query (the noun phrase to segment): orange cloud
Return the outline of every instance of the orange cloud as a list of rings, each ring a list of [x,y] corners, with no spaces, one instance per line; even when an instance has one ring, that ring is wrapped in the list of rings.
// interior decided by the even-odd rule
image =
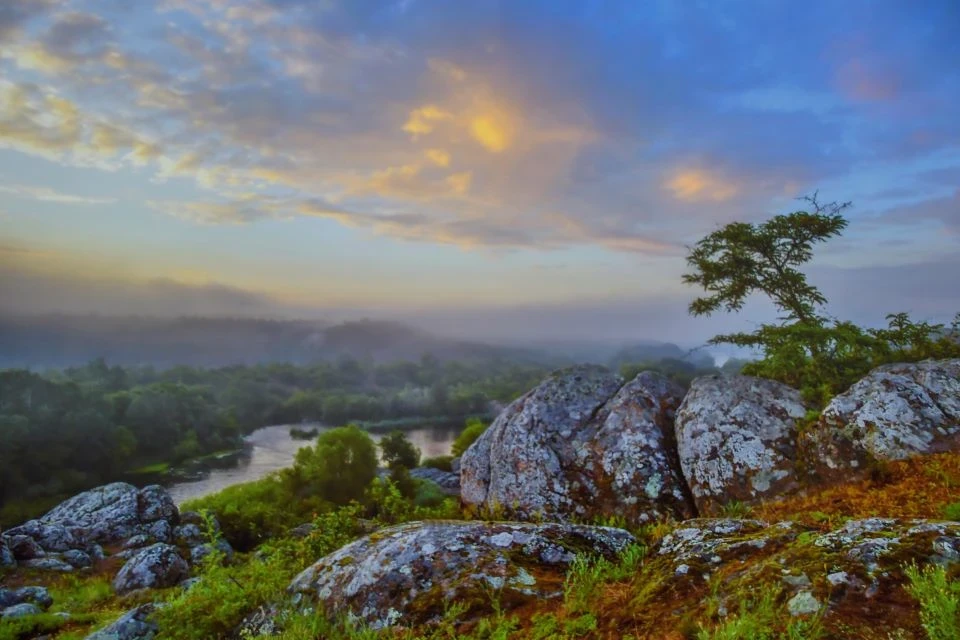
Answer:
[[[673,193],[676,198],[680,200],[695,202],[704,201],[715,201],[719,202],[729,200],[738,194],[739,190],[738,186],[701,170],[681,170],[668,180],[664,186]]]
[[[431,133],[434,129],[437,121],[448,120],[453,119],[453,115],[449,112],[445,111],[434,105],[426,105],[410,112],[408,119],[403,126],[403,131],[409,133],[415,138],[421,135]]]
[[[451,161],[451,156],[447,151],[440,149],[433,148],[431,149],[427,149],[425,153],[427,157],[431,162],[440,167],[448,167]]]

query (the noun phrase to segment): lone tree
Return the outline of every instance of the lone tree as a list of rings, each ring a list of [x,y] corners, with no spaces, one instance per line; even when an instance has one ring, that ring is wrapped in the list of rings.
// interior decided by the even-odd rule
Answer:
[[[822,321],[816,314],[817,307],[826,304],[827,300],[818,289],[808,283],[804,274],[796,268],[812,259],[814,245],[840,235],[849,222],[840,214],[850,206],[851,202],[820,204],[816,194],[804,198],[813,208],[813,212],[801,211],[778,216],[759,224],[737,222],[731,223],[700,240],[687,256],[687,263],[694,271],[683,276],[683,282],[701,286],[709,295],[695,299],[688,308],[693,316],[710,315],[719,310],[730,312],[739,311],[751,294],[759,292],[769,297],[780,311],[787,315],[781,319],[810,323]]]
[[[798,387],[810,403],[822,406],[835,394],[841,392],[875,366],[885,363],[960,356],[960,313],[949,329],[941,324],[911,321],[906,313],[887,315],[887,329],[864,329],[852,323],[833,319],[818,313],[828,301],[798,268],[812,259],[814,246],[840,235],[848,223],[842,214],[851,203],[820,203],[816,194],[803,198],[812,209],[776,216],[760,224],[733,222],[701,239],[690,251],[686,261],[693,271],[683,276],[684,283],[701,286],[707,295],[695,299],[688,308],[693,316],[708,316],[718,311],[734,312],[742,309],[749,295],[766,294],[781,314],[778,324],[762,324],[754,332],[719,335],[711,339],[709,344],[728,344],[761,349],[763,357],[744,366],[743,373],[774,379]]]

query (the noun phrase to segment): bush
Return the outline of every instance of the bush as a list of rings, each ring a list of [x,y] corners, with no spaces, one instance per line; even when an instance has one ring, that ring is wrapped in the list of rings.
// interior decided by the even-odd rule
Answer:
[[[922,625],[930,640],[954,640],[960,637],[960,580],[950,580],[944,567],[940,566],[928,566],[921,569],[914,565],[910,565],[904,570],[910,582],[907,588],[910,594],[918,600],[921,609],[920,616]]]
[[[448,472],[452,471],[452,462],[455,456],[449,455],[443,455],[434,457],[427,458],[421,461],[421,466],[424,467],[433,468]]]
[[[454,457],[462,456],[465,451],[485,432],[488,426],[479,419],[472,418],[467,421],[465,429],[461,433],[456,439],[452,446],[452,453]]]
[[[420,461],[420,450],[414,446],[403,432],[399,430],[395,430],[380,440],[379,445],[382,455],[383,462],[391,469],[399,467],[410,469],[417,467]]]
[[[341,505],[361,500],[367,487],[375,477],[378,463],[375,444],[368,434],[354,425],[329,430],[320,435],[314,447],[306,447],[298,450],[293,467],[281,473],[295,495],[302,497],[315,496],[332,503]]]
[[[305,498],[294,500],[286,484],[275,474],[257,481],[230,486],[215,494],[187,502],[182,507],[183,511],[209,511],[215,514],[221,525],[222,534],[236,549],[243,551],[251,549],[268,538],[284,534],[288,529],[301,523],[313,513],[322,512],[329,508],[318,498]]]

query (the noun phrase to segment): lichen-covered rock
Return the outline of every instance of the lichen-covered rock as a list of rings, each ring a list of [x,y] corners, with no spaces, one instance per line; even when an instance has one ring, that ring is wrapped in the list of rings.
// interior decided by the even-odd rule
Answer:
[[[141,534],[151,535],[156,539],[168,540],[172,532],[171,525],[178,521],[177,510],[166,490],[158,486],[150,486],[140,491],[132,485],[120,482],[102,486],[76,495],[60,504],[39,519],[30,521],[6,532],[6,536],[21,535],[29,536],[48,552],[64,552],[73,549],[85,550],[95,543],[114,543]]]
[[[176,547],[162,543],[157,543],[140,551],[123,565],[113,581],[114,590],[121,595],[140,588],[163,588],[173,586],[190,576],[188,563],[180,556]]]
[[[47,556],[24,561],[20,563],[22,567],[38,570],[48,571],[52,571],[68,573],[73,571],[74,567],[57,554],[49,554]]]
[[[705,519],[688,521],[665,537],[657,549],[653,563],[666,563],[659,569],[671,578],[663,583],[664,594],[716,585],[713,575],[722,576],[716,596],[721,603],[728,598],[734,607],[744,591],[759,589],[784,592],[783,601],[791,615],[812,615],[824,608],[841,619],[852,609],[859,616],[888,616],[888,603],[903,595],[904,566],[910,563],[952,565],[960,562],[960,523],[879,518],[850,521],[832,532],[824,533],[794,523],[784,522],[771,525],[758,520]],[[681,585],[676,581],[686,581],[691,584]]]
[[[348,545],[322,559],[299,575],[288,590],[301,605],[317,602],[330,615],[352,615],[374,628],[424,623],[442,616],[446,602],[464,603],[473,615],[490,607],[489,592],[495,589],[500,595],[501,605],[508,608],[531,600],[561,596],[565,569],[578,553],[592,553],[612,557],[635,541],[628,532],[618,529],[577,525],[434,521],[401,525],[382,530]]]
[[[179,515],[178,510],[167,490],[159,485],[150,485],[138,491],[138,520],[143,523],[149,523],[161,520],[174,524],[178,523]]]
[[[680,463],[698,509],[704,514],[717,513],[724,504],[733,501],[750,502],[768,497],[781,495],[797,488],[799,481],[795,470],[797,421],[805,416],[806,408],[797,390],[777,382],[746,376],[724,376],[714,375],[695,379],[676,415],[675,427]]]
[[[624,386],[622,379],[601,367],[584,365],[554,373],[536,388],[508,406],[461,458],[461,500],[476,510],[527,520],[537,517],[566,521],[616,513],[634,523],[671,518],[685,518],[693,514],[673,450],[672,424],[674,412],[682,398],[682,390],[661,375],[646,371]]]
[[[824,479],[849,479],[851,472],[864,471],[871,462],[903,459],[915,455],[960,449],[960,359],[880,366],[875,369],[845,392],[834,398],[823,411],[817,425],[806,432],[801,439],[805,462]]]
[[[0,588],[0,609],[4,609],[16,605],[24,603],[30,603],[42,609],[47,609],[52,605],[53,600],[46,588],[37,586],[26,586],[13,589]]]
[[[190,560],[191,564],[198,564],[204,561],[215,550],[219,551],[224,557],[225,560],[232,560],[234,553],[233,547],[225,540],[219,539],[214,543],[206,543],[197,545],[190,549]]]
[[[0,532],[0,569],[9,568],[14,568],[18,565],[16,559],[13,553],[10,549],[4,536],[1,529]]]
[[[90,567],[93,565],[93,559],[89,553],[76,549],[65,551],[62,555],[63,560],[72,566],[78,569]]]
[[[174,541],[179,544],[189,547],[193,547],[207,541],[207,536],[205,536],[198,525],[190,523],[178,526],[174,528],[173,535]]]
[[[87,636],[84,640],[152,640],[158,631],[157,625],[149,620],[149,615],[154,612],[156,605],[150,604],[144,604],[126,613],[113,623]]]
[[[0,619],[12,619],[36,615],[42,613],[41,609],[30,603],[23,603],[3,609],[0,613]]]
[[[418,479],[427,480],[438,485],[443,492],[448,495],[455,496],[460,495],[460,478],[459,474],[453,473],[430,467],[418,467],[410,471],[410,476]]]

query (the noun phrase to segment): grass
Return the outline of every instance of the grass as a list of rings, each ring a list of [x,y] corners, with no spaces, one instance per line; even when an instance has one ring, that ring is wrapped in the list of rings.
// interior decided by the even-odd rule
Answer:
[[[960,580],[950,579],[944,566],[928,566],[919,569],[914,563],[904,569],[909,582],[907,590],[919,602],[921,623],[929,640],[960,640]]]

